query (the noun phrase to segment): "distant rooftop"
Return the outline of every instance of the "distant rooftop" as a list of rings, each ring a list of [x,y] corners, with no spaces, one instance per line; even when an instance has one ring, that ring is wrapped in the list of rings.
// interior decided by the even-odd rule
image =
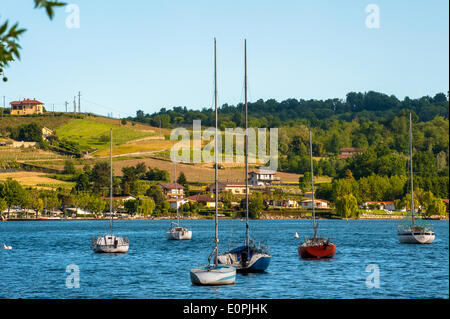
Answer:
[[[23,105],[25,104],[29,105],[44,104],[44,103],[39,101],[35,99],[31,100],[32,99],[25,99],[21,101],[13,101],[9,103],[12,105]]]

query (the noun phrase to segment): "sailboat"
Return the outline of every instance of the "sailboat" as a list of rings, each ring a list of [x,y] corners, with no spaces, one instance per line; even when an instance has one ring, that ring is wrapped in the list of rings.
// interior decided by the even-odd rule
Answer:
[[[181,228],[179,219],[178,202],[178,184],[176,181],[176,162],[174,159],[174,182],[176,194],[176,207],[177,221],[176,223],[172,222],[170,226],[170,228],[168,232],[166,232],[166,236],[168,240],[190,240],[192,237],[192,231],[186,228],[187,227],[182,227]]]
[[[312,199],[312,203],[313,227],[314,233],[312,238],[307,238],[302,244],[298,246],[298,252],[301,258],[305,259],[309,259],[330,258],[334,256],[336,252],[336,244],[332,243],[328,238],[322,238],[318,237],[318,230],[319,224],[317,220],[316,222],[315,209],[314,179],[313,165],[312,154],[312,150],[311,131],[309,128],[310,159],[311,173]]]
[[[248,179],[248,114],[247,99],[247,58],[246,39],[244,45],[245,56],[244,60],[245,68],[245,85],[245,152],[245,160],[246,200],[246,237],[245,244],[218,256],[219,263],[226,265],[233,266],[239,272],[264,272],[268,267],[272,257],[269,253],[267,248],[263,245],[256,245],[249,235],[249,225],[248,220],[249,212],[248,208],[249,204],[249,200],[248,196],[249,192]]]
[[[397,226],[397,233],[398,239],[400,243],[415,244],[431,244],[435,238],[435,234],[431,224],[426,224],[423,220],[419,218],[414,215],[414,200],[413,173],[412,150],[412,125],[411,114],[410,112],[409,125],[409,142],[410,164],[410,172],[411,194],[411,215],[406,217],[404,221]]]
[[[110,216],[110,230],[109,234],[97,237],[95,235],[92,239],[91,244],[91,249],[93,249],[95,253],[126,253],[129,248],[129,241],[127,237],[122,237],[116,236],[112,233],[113,219],[112,195],[113,193],[113,179],[112,156],[112,129],[110,129],[110,208],[109,212]]]
[[[215,246],[208,259],[208,265],[196,268],[190,270],[190,274],[191,282],[195,285],[226,285],[235,283],[236,275],[236,268],[218,264],[218,252],[219,248],[218,245],[219,241],[218,236],[218,183],[217,146],[218,137],[217,132],[218,111],[217,110],[217,74],[216,51],[216,39],[214,39],[214,78],[215,88],[214,92],[215,98],[215,120],[216,124],[215,131],[215,147],[214,151],[215,155],[215,226],[215,236],[214,240]],[[211,263],[211,258],[214,257],[213,263]]]

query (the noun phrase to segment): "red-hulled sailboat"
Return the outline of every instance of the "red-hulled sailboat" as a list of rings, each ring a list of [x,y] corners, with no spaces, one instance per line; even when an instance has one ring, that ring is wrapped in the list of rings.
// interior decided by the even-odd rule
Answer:
[[[301,258],[306,259],[311,259],[330,258],[334,256],[336,252],[336,245],[327,238],[323,238],[317,237],[318,228],[319,224],[315,217],[315,205],[314,182],[314,177],[313,166],[312,153],[311,130],[309,130],[310,157],[311,173],[312,196],[313,224],[314,234],[312,238],[307,238],[302,244],[298,246],[298,252]]]

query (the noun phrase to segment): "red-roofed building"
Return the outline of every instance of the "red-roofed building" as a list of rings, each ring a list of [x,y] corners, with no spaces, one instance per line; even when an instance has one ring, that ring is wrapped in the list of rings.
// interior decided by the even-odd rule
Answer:
[[[351,148],[340,148],[340,153],[339,158],[341,159],[345,159],[350,157],[354,157],[355,155],[360,154],[364,152],[364,150],[365,149],[349,147]]]
[[[215,208],[215,198],[212,197],[207,195],[198,194],[196,195],[195,195],[187,197],[188,200],[192,202],[196,202],[204,204],[206,207],[211,208]],[[219,206],[217,207],[220,207],[220,203]]]
[[[44,103],[39,101],[35,99],[31,100],[29,99],[25,99],[21,101],[14,101],[10,102],[11,108],[11,115],[19,115],[38,114],[42,114],[44,113],[44,109],[43,107]]]
[[[224,191],[228,191],[234,194],[245,194],[246,190],[246,185],[242,183],[236,182],[218,182],[218,191],[220,192]],[[207,191],[211,193],[215,193],[215,183],[212,183],[207,186]],[[250,195],[250,190],[249,193]]]
[[[184,190],[185,188],[181,185],[177,183],[160,183],[159,185],[164,195],[168,196],[170,198],[176,197],[178,196],[180,198],[184,197]]]

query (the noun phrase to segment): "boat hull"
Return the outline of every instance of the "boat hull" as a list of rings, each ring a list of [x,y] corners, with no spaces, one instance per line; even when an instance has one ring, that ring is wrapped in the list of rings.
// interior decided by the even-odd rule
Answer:
[[[329,245],[321,244],[317,244],[319,245],[314,245],[306,246],[300,245],[298,248],[298,252],[301,258],[306,259],[312,259],[331,258],[335,255],[336,251],[336,245],[334,244],[327,244]]]
[[[435,237],[435,233],[431,231],[423,232],[402,231],[404,232],[398,232],[397,236],[400,243],[411,244],[430,244],[434,241]]]
[[[174,231],[168,231],[166,234],[167,239],[170,240],[190,240],[192,237],[192,231],[188,230],[184,229],[186,230]]]
[[[129,245],[123,245],[116,247],[113,245],[97,245],[94,249],[95,252],[98,253],[126,253],[129,249]]]
[[[238,248],[224,254],[218,256],[218,262],[223,265],[230,266],[235,268],[237,272],[243,273],[260,272],[264,272],[269,267],[272,256],[269,254],[257,251],[253,251],[250,247],[250,250],[245,246],[243,246]],[[250,253],[250,260],[243,262],[242,257],[243,253],[247,254],[248,250]]]
[[[236,270],[232,267],[225,266],[221,265],[209,265],[207,266],[191,269],[190,276],[192,284],[197,285],[208,285],[212,286],[221,285],[229,285],[235,283],[236,275]]]

